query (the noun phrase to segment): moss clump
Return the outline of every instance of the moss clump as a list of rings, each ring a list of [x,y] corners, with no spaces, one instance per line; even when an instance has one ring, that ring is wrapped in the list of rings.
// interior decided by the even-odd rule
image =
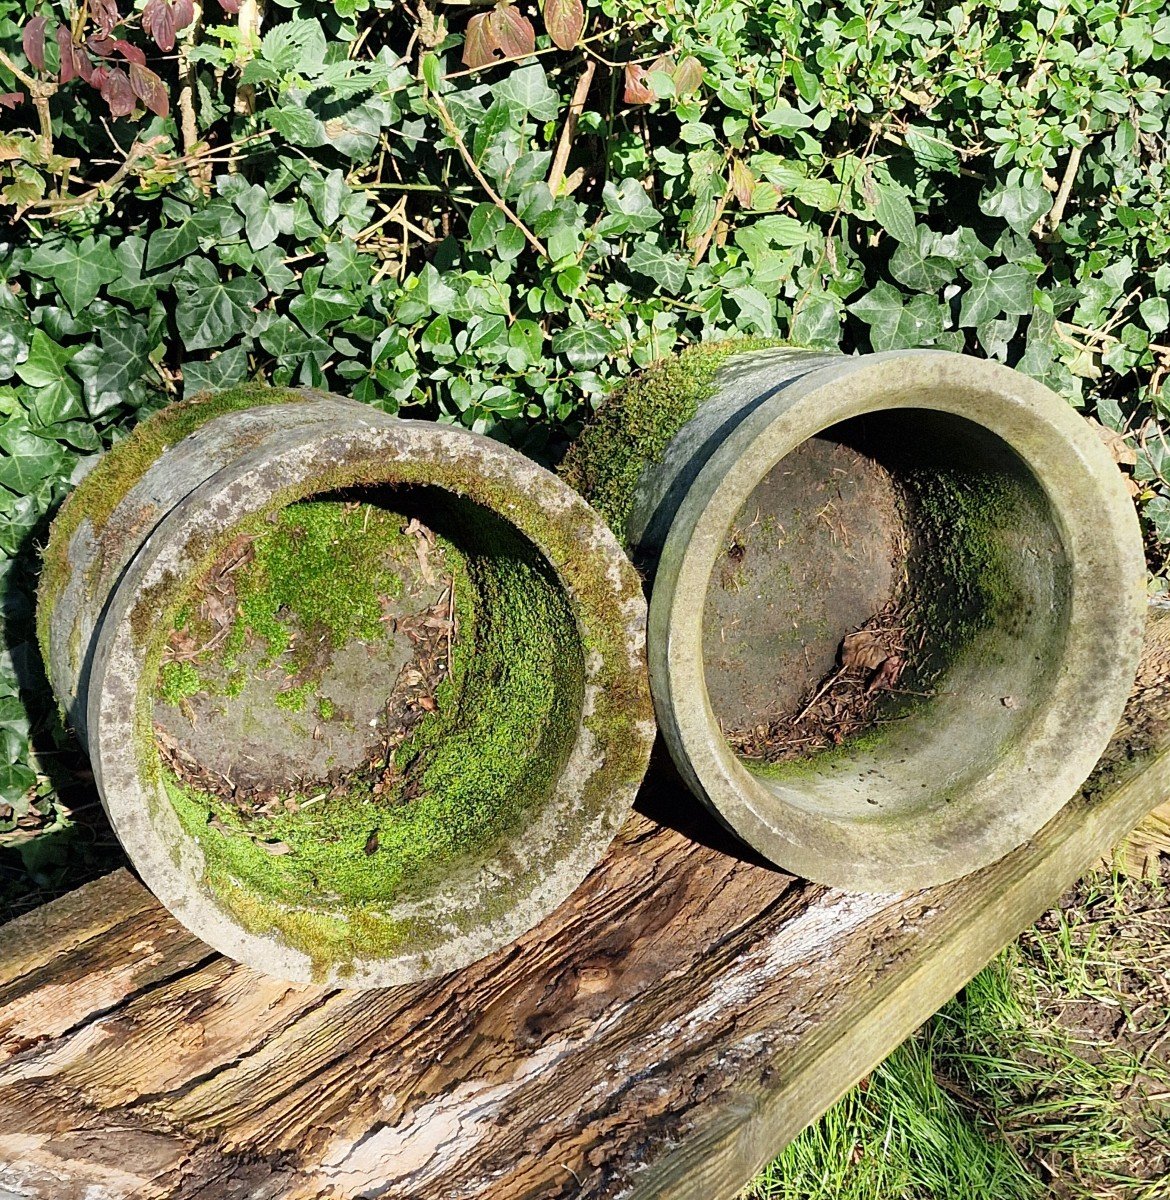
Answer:
[[[380,507],[324,500],[303,502],[277,513],[270,529],[254,540],[254,559],[238,572],[235,585],[241,611],[227,648],[230,661],[250,632],[266,644],[264,665],[284,655],[295,635],[300,634],[299,651],[290,667],[291,674],[305,667],[303,657],[317,638],[324,638],[336,649],[355,639],[374,641],[383,637],[381,596],[399,596],[403,589],[402,577],[387,565],[387,545],[404,542],[399,518]]]
[[[319,697],[317,705],[317,715],[320,720],[326,722],[330,721],[334,718],[335,712],[335,706],[332,700],[326,697]]]
[[[115,508],[165,450],[173,446],[217,416],[249,408],[294,402],[308,398],[308,394],[253,383],[217,394],[204,393],[192,399],[162,408],[139,423],[129,435],[109,449],[63,504],[54,521],[43,557],[42,573],[38,588],[37,635],[45,662],[49,657],[49,629],[53,607],[64,588],[71,570],[68,557],[69,544],[84,520],[88,519],[96,536],[101,533]]]
[[[607,397],[567,454],[559,470],[560,476],[589,501],[625,546],[625,531],[639,478],[647,465],[660,462],[675,435],[715,391],[715,376],[721,366],[735,354],[784,345],[779,340],[754,338],[693,345],[671,358],[664,359],[625,381]]]
[[[191,662],[178,662],[172,661],[163,664],[159,673],[158,695],[163,702],[172,706],[178,706],[184,699],[197,693],[201,687],[199,673]]]
[[[583,698],[584,668],[573,611],[543,557],[499,518],[470,504],[459,504],[431,519],[451,571],[459,624],[448,672],[436,691],[434,708],[393,756],[397,783],[387,789],[383,771],[355,772],[339,795],[294,797],[296,807],[272,816],[242,816],[235,804],[197,791],[164,771],[162,782],[185,830],[203,846],[210,886],[240,915],[243,894],[260,901],[257,914],[271,911],[268,925],[315,959],[346,960],[378,941],[377,925],[388,906],[424,892],[449,874],[490,855],[547,794],[572,748]],[[359,922],[366,942],[343,927]],[[265,845],[282,844],[288,852],[273,855]]]

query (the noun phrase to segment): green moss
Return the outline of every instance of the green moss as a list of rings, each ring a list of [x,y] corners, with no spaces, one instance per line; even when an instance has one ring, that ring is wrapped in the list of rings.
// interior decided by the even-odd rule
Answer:
[[[316,688],[316,682],[308,681],[299,685],[278,692],[273,699],[273,703],[278,707],[286,711],[297,713],[304,711],[309,697]]]
[[[333,720],[335,713],[335,707],[333,701],[326,697],[319,697],[317,705],[317,715],[320,720],[327,722]]]
[[[244,626],[266,643],[265,662],[272,663],[287,650],[295,633],[303,633],[302,647],[321,636],[337,649],[356,639],[374,641],[383,637],[381,597],[402,595],[402,577],[386,565],[386,545],[403,541],[400,519],[382,508],[334,501],[306,501],[278,512],[269,529],[254,541],[255,558],[237,573],[236,586]],[[235,640],[229,649],[238,653]]]
[[[1021,507],[1035,503],[1037,486],[1004,474],[946,469],[910,471],[901,477],[910,527],[914,529],[917,542],[909,564],[907,613],[909,643],[923,645],[927,654],[917,662],[911,661],[912,674],[907,677],[908,686],[928,691],[930,683],[947,670],[977,634],[998,624],[1010,624],[1022,618],[1026,602],[1015,579],[1015,569],[1005,549],[1005,534],[1017,523]]]
[[[273,912],[269,925],[316,960],[323,956],[339,961],[364,953],[360,939],[342,932],[353,921],[364,922],[368,932],[380,909],[427,890],[453,871],[486,857],[528,817],[558,775],[570,751],[583,698],[584,670],[573,613],[541,554],[496,517],[471,505],[460,505],[435,521],[460,542],[438,537],[455,582],[459,635],[454,639],[449,673],[436,691],[436,711],[427,715],[394,757],[400,773],[398,786],[375,796],[373,786],[381,771],[351,776],[344,793],[271,817],[243,817],[233,804],[191,789],[164,772],[163,784],[183,826],[203,847],[210,884],[239,910],[242,894],[262,900],[255,913]],[[265,842],[288,845],[289,853],[273,855],[263,847]],[[300,712],[312,684],[282,694],[296,693]]]
[[[307,398],[305,393],[250,384],[216,394],[201,394],[191,400],[169,405],[146,418],[125,438],[110,448],[64,503],[54,521],[44,555],[38,592],[37,625],[38,641],[47,662],[49,651],[49,629],[53,607],[64,589],[71,570],[68,557],[69,544],[84,520],[88,519],[96,536],[103,530],[115,508],[163,452],[217,416],[249,408],[294,402]]]
[[[172,706],[178,706],[182,700],[197,693],[201,686],[200,677],[194,665],[188,662],[176,662],[172,661],[163,664],[159,672],[158,695],[163,702]]]
[[[672,439],[714,392],[716,372],[732,355],[782,345],[779,340],[754,338],[693,345],[631,377],[608,396],[568,452],[558,473],[586,498],[625,545],[625,530],[638,481],[646,466],[661,461]]]

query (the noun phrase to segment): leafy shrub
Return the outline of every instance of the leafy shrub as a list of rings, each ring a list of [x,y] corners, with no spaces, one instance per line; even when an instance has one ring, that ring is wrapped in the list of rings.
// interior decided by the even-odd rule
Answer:
[[[189,22],[183,0],[113,1],[62,12],[32,0],[0,0],[0,83],[6,132],[0,135],[0,195],[12,218],[0,256],[0,511],[9,659],[1,663],[0,831],[18,820],[45,762],[28,749],[30,699],[35,731],[47,721],[26,642],[37,547],[47,518],[89,456],[167,399],[253,377],[336,388],[383,409],[454,420],[552,456],[612,381],[692,340],[740,333],[850,350],[937,346],[996,357],[1050,384],[1113,433],[1144,515],[1157,588],[1170,542],[1170,453],[1161,424],[1170,410],[1170,174],[1165,133],[1170,115],[1170,19],[1159,0],[1006,0],[995,6],[915,0],[603,0],[415,8],[385,0],[277,1],[262,19],[255,0],[218,0]],[[61,80],[60,47],[91,70],[124,71],[130,91]]]

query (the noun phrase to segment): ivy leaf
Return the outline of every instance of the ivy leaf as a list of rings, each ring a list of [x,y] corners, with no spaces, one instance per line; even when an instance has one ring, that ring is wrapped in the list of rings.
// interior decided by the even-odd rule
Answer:
[[[559,111],[559,96],[550,86],[543,68],[538,63],[514,69],[494,90],[501,100],[509,102],[538,121],[555,121]]]
[[[197,249],[200,235],[197,222],[190,217],[175,225],[164,225],[152,232],[147,243],[145,263],[146,269],[152,270],[187,257]]]
[[[820,292],[809,294],[794,316],[789,329],[788,337],[792,345],[816,349],[837,347],[840,340],[841,324],[838,303],[830,295]]]
[[[185,360],[182,365],[184,397],[188,398],[202,391],[219,391],[239,384],[247,378],[249,369],[247,349],[243,344],[237,344],[206,360]]]
[[[555,45],[564,50],[571,50],[576,46],[581,37],[584,27],[585,13],[582,0],[545,0],[544,9],[545,22],[548,33]]]
[[[29,407],[29,414],[37,426],[44,428],[82,415],[81,390],[67,369],[76,352],[64,348],[48,337],[42,329],[36,329],[33,335],[28,357],[24,362],[16,367],[16,374],[26,384],[35,389]]]
[[[292,229],[292,215],[290,205],[274,203],[264,187],[258,184],[254,184],[249,188],[234,196],[233,203],[245,219],[244,232],[248,242],[254,251],[270,245],[283,233],[290,233]]]
[[[914,240],[900,242],[890,259],[890,274],[913,292],[935,292],[953,280],[957,272],[957,267],[951,256],[940,252],[938,235],[926,227],[921,225],[916,228]]]
[[[31,430],[22,416],[6,419],[0,426],[0,485],[20,494],[29,493],[43,480],[59,475],[69,461],[69,455],[54,441],[38,436]]]
[[[187,351],[221,347],[232,338],[248,331],[255,320],[254,309],[266,295],[264,285],[252,275],[242,275],[225,281],[214,265],[204,257],[187,260],[176,281],[179,298],[176,310],[178,329]]]
[[[325,325],[350,315],[359,308],[360,302],[347,293],[327,288],[318,288],[311,294],[302,294],[289,303],[289,310],[309,334],[318,334]]]
[[[621,346],[621,342],[611,330],[600,322],[591,320],[561,331],[551,340],[553,353],[563,354],[574,368],[583,369],[595,366]]]
[[[963,270],[971,285],[963,295],[958,324],[967,327],[976,326],[1001,314],[1024,315],[1032,311],[1035,276],[1021,265],[1008,262],[990,270],[983,262],[975,261]]]
[[[1024,236],[1029,236],[1037,222],[1052,209],[1053,196],[1043,186],[1027,186],[1018,182],[994,193],[983,202],[983,210],[986,215],[1004,220],[1013,230]]]
[[[672,295],[677,295],[684,285],[690,264],[680,255],[671,251],[665,252],[657,246],[642,239],[631,254],[628,264],[631,270],[654,280],[663,290]]]
[[[90,235],[80,240],[65,238],[43,243],[34,250],[27,262],[28,270],[41,277],[52,281],[74,315],[80,315],[97,295],[101,287],[117,278],[119,272],[108,235],[97,238]]]
[[[883,280],[866,295],[847,307],[870,327],[870,341],[874,352],[930,345],[942,330],[944,310],[932,296],[916,295],[907,304],[902,292]]]

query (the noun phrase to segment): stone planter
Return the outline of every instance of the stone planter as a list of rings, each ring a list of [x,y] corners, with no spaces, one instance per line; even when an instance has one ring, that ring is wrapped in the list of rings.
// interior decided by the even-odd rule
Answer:
[[[187,927],[222,952],[282,978],[359,986],[397,984],[457,969],[509,942],[555,908],[595,864],[627,814],[645,769],[654,730],[644,659],[645,607],[638,578],[605,525],[571,489],[520,454],[460,428],[387,417],[363,405],[321,393],[249,388],[163,409],[105,456],[71,496],[52,528],[38,602],[38,632],[55,693],[87,749],[110,821],[144,881]]]
[[[943,352],[913,351],[846,357],[785,349],[739,352],[697,348],[629,385],[604,406],[568,458],[562,473],[605,514],[653,581],[649,630],[651,684],[660,726],[682,776],[719,818],[771,861],[810,879],[857,890],[898,890],[938,884],[991,863],[1039,831],[1087,777],[1118,721],[1136,669],[1143,621],[1144,564],[1136,517],[1116,468],[1086,423],[1052,392],[1004,366]]]

